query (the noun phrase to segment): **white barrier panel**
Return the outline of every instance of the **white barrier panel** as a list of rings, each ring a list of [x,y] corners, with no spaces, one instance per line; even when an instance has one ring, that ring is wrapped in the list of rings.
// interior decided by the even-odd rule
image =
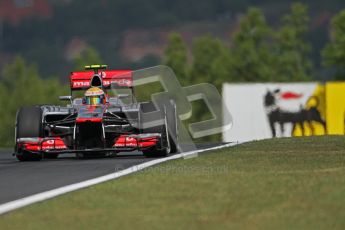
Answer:
[[[275,121],[273,127],[278,137],[283,136],[291,136],[295,123],[304,119],[305,114],[301,114],[304,108],[304,112],[307,104],[319,84],[313,83],[267,83],[245,84],[229,84],[227,83],[223,85],[223,98],[225,103],[233,117],[233,126],[231,130],[223,132],[223,140],[227,142],[232,141],[240,141],[240,142],[270,138],[273,136],[269,121]],[[284,131],[280,130],[282,125]],[[317,117],[320,113],[315,115]]]

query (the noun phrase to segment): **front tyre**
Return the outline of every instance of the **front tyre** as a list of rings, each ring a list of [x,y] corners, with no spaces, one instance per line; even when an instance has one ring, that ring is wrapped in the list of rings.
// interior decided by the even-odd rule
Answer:
[[[43,132],[42,111],[40,107],[36,106],[27,106],[19,109],[16,119],[16,141],[20,138],[36,138],[44,136]],[[18,150],[16,145],[16,156],[19,161],[24,161],[39,160],[42,158],[41,154],[31,153],[27,151]]]
[[[145,132],[150,133],[161,133],[161,146],[154,146],[144,150],[142,150],[144,156],[149,157],[165,157],[172,153],[176,153],[178,150],[178,131],[177,127],[176,108],[175,104],[171,103],[164,107],[163,115],[164,123],[163,125],[158,126],[147,129]]]

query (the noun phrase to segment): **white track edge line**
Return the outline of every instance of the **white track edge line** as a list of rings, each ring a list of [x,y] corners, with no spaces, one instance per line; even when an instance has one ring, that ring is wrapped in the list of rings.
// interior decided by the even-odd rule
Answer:
[[[94,185],[107,181],[115,179],[126,175],[134,173],[154,165],[162,163],[168,161],[185,157],[199,153],[207,151],[215,150],[233,146],[234,146],[240,143],[230,143],[210,148],[193,151],[178,154],[170,156],[171,157],[162,158],[150,161],[137,165],[132,166],[126,169],[113,173],[92,179],[76,183],[58,188],[19,199],[5,203],[0,205],[0,215],[17,209],[23,207],[39,202],[56,197],[63,194],[74,191]]]

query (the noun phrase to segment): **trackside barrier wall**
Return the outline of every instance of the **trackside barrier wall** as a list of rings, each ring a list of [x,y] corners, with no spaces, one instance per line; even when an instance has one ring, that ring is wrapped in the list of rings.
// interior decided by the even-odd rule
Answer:
[[[277,137],[301,136],[322,135],[328,134],[337,135],[344,135],[345,95],[345,82],[328,82],[324,84],[312,82],[306,83],[267,83],[235,84],[225,83],[223,86],[223,99],[226,105],[233,117],[233,126],[231,130],[223,131],[223,141],[246,141],[270,138],[274,136],[274,131]]]

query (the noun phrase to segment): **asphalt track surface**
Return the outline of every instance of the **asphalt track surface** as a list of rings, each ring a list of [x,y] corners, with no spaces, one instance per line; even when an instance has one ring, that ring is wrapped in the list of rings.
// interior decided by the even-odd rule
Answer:
[[[9,150],[0,150],[0,204],[2,204],[32,195],[58,188],[64,186],[80,182],[123,170],[132,166],[140,164],[158,158],[147,158],[143,156],[141,152],[119,153],[117,157],[109,158],[76,159],[75,154],[66,154],[60,155],[58,159],[45,159],[41,161],[25,162],[20,162],[12,155],[13,151]],[[209,144],[197,145],[197,149],[204,149],[221,145],[219,144]]]
[[[119,171],[144,162],[152,160],[152,158],[146,158],[139,152],[121,154],[113,158],[76,159],[74,154],[62,155],[57,159],[46,159],[36,162],[19,162],[12,154],[11,150],[0,150],[0,204],[8,202],[53,189],[94,178]]]

